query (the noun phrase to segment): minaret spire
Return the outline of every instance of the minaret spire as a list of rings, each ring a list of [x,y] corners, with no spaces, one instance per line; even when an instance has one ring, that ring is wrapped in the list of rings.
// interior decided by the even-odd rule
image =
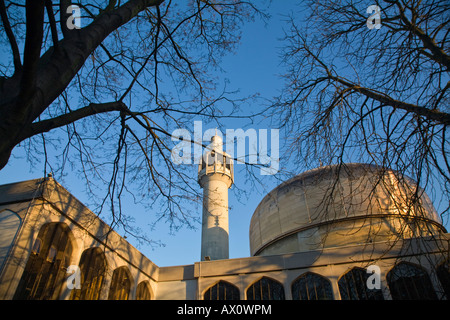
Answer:
[[[233,161],[230,156],[223,151],[223,140],[217,133],[217,128],[214,136],[212,137],[211,143],[206,150],[199,166],[198,177],[198,181],[203,190],[202,238],[201,249],[201,261],[208,260],[229,259],[229,240],[228,217],[228,190],[233,183],[234,177]]]

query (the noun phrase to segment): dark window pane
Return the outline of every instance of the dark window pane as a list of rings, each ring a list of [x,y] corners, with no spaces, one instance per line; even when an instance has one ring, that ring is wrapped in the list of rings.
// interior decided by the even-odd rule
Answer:
[[[204,294],[204,300],[239,300],[240,296],[239,289],[235,286],[225,281],[220,281],[214,285],[207,290]]]
[[[326,278],[316,274],[308,272],[297,279],[293,283],[291,288],[293,300],[332,300],[333,298],[332,290],[330,282]]]
[[[138,284],[137,289],[136,296],[136,300],[150,300],[151,298],[150,289],[148,283],[144,281],[143,281]]]
[[[66,275],[66,261],[70,259],[73,250],[71,242],[69,238],[70,229],[65,223],[48,223],[41,228],[35,242],[14,296],[14,299],[25,300],[43,300],[58,299],[62,285]]]
[[[444,292],[448,300],[450,300],[450,260],[445,261],[447,262],[441,264],[437,269],[437,275],[440,282],[444,290]]]
[[[81,285],[81,289],[76,289],[72,290],[70,299],[75,300],[99,300],[106,271],[106,258],[103,251],[97,247],[85,249],[80,259]]]
[[[114,270],[112,278],[111,285],[108,298],[110,300],[127,300],[130,292],[131,286],[131,282],[130,275],[128,270],[126,266],[120,267]]]
[[[247,290],[247,300],[285,300],[284,288],[282,284],[272,279],[264,277],[258,281],[252,284]]]
[[[387,281],[390,289],[391,295],[394,300],[435,300],[437,297],[428,274],[422,269],[411,264],[402,262],[394,267],[387,275]]]
[[[367,273],[365,269],[359,268],[354,268],[341,277],[338,283],[341,296],[342,300],[384,300],[381,290],[373,289],[368,289],[367,284],[367,280],[369,277],[371,275]]]

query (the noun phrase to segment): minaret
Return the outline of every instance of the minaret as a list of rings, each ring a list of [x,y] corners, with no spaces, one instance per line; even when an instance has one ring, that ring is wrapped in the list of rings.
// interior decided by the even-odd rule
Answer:
[[[201,247],[201,261],[208,260],[229,259],[229,240],[228,217],[228,190],[233,183],[234,177],[233,166],[233,162],[230,156],[223,151],[223,145],[222,138],[217,135],[212,137],[211,142],[204,154],[199,166],[198,177],[198,181],[203,190],[202,238]]]

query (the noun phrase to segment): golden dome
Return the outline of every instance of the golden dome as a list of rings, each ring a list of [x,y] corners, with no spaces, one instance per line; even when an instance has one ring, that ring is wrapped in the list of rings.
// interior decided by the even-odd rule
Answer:
[[[279,254],[315,250],[326,248],[414,237],[428,235],[445,230],[438,215],[429,198],[420,188],[416,191],[416,184],[409,178],[396,174],[393,170],[366,164],[345,164],[317,168],[303,173],[283,183],[267,194],[255,210],[251,220],[249,233],[251,255],[260,255]]]

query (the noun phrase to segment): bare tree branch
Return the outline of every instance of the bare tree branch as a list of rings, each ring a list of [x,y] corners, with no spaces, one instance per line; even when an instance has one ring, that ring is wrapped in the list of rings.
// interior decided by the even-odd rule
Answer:
[[[0,0],[0,17],[10,44],[13,56],[13,59],[15,70],[18,71],[20,70],[22,66],[20,56],[19,49],[14,35],[9,21],[5,6],[4,0]]]

